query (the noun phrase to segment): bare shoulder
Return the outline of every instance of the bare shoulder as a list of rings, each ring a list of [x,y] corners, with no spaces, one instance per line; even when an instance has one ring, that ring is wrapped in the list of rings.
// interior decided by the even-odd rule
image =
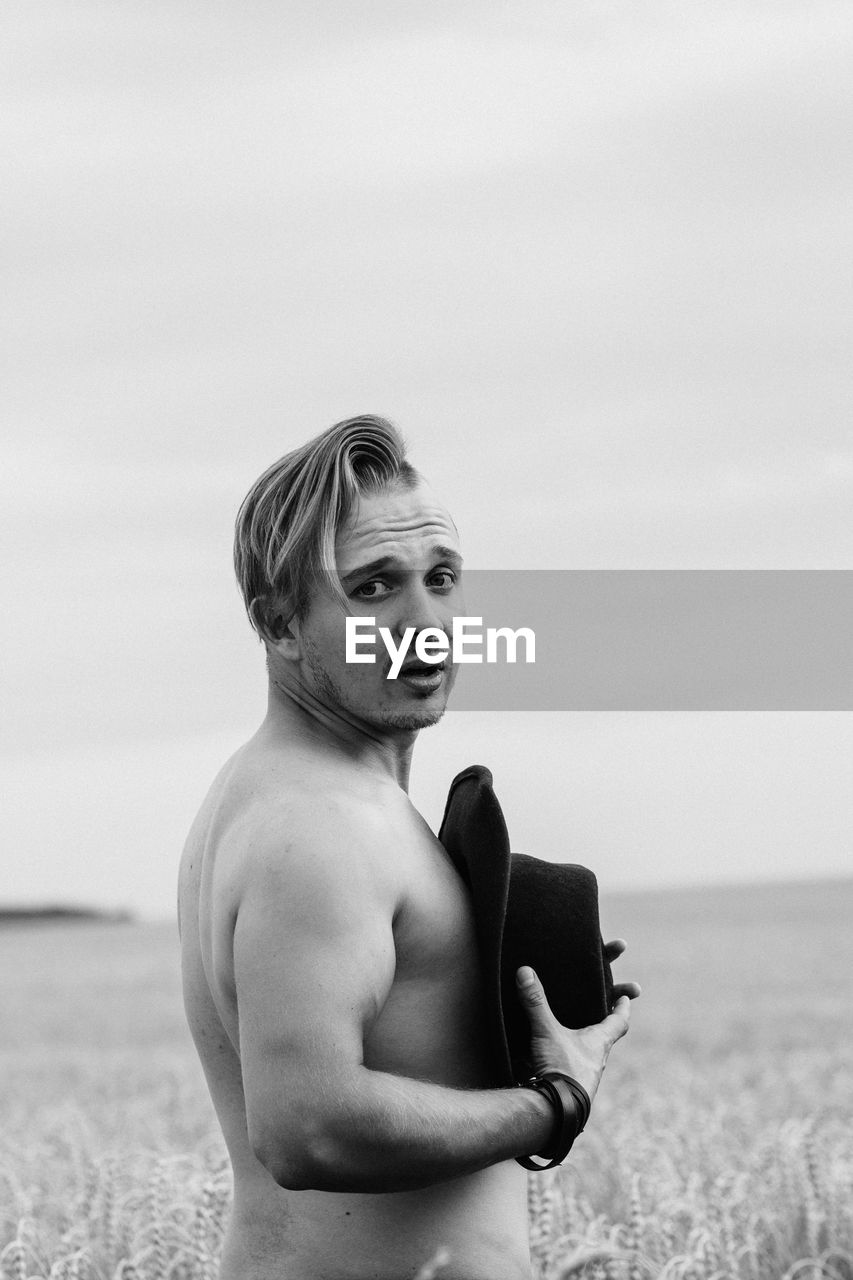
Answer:
[[[382,854],[403,796],[396,787],[365,786],[362,778],[343,769],[301,758],[298,754],[257,750],[250,744],[235,754],[220,772],[204,802],[185,848],[184,861],[197,867],[197,890],[207,912],[232,914],[249,893],[292,893],[299,882],[313,884],[319,893],[326,884],[331,892],[354,891],[381,877]],[[191,878],[182,872],[182,883]]]
[[[293,910],[293,897],[303,888],[328,900],[381,891],[387,859],[382,844],[387,828],[380,805],[347,787],[330,787],[319,781],[301,778],[289,785],[256,795],[230,827],[222,843],[226,859],[238,869],[239,898],[287,895]]]
[[[399,887],[393,875],[393,861],[386,857],[387,830],[383,825],[384,801],[349,777],[304,766],[300,759],[243,750],[222,770],[203,805],[184,852],[180,876],[179,907],[185,941],[192,951],[198,945],[211,988],[235,997],[234,945],[239,940],[243,957],[255,957],[271,973],[270,954],[300,946],[307,952],[334,940],[339,962],[341,942],[352,935],[354,920],[370,930],[386,931],[398,908]]]

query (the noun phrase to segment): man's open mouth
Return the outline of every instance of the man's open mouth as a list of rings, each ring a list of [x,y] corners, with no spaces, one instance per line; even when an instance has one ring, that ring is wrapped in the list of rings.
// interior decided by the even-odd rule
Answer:
[[[438,684],[447,666],[446,659],[438,663],[409,662],[400,670],[399,677],[405,680],[424,684],[434,681]]]

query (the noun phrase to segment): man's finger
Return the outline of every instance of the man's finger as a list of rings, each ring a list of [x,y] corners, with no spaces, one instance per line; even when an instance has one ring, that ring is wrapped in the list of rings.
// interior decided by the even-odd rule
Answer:
[[[605,943],[603,949],[606,960],[611,963],[626,951],[626,942],[622,939],[616,939]]]
[[[617,1000],[612,1012],[604,1019],[600,1025],[607,1035],[611,1045],[627,1033],[630,1020],[630,998],[626,995],[622,995]]]
[[[534,970],[528,966],[523,966],[516,971],[517,989],[522,1002],[525,1007],[533,1029],[550,1027],[553,1021],[553,1015],[548,1004],[544,989]]]
[[[641,986],[633,981],[620,984],[614,985],[613,990],[613,998],[614,1002],[622,996],[626,996],[630,999],[634,999],[641,995]]]

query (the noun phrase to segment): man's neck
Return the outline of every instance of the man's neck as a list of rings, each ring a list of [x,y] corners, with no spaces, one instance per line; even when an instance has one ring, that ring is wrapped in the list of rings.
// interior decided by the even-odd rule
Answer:
[[[328,706],[307,690],[270,677],[268,693],[268,708],[263,730],[275,738],[301,741],[327,756],[335,756],[383,779],[392,778],[407,794],[412,754],[418,731],[367,724],[338,707]]]

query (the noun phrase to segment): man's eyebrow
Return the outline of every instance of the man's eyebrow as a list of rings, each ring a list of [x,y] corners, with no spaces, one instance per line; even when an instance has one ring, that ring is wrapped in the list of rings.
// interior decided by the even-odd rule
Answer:
[[[390,567],[399,567],[399,562],[393,557],[385,556],[356,567],[341,576],[341,583],[345,586],[359,577],[372,575]]]
[[[341,584],[345,587],[360,577],[368,577],[388,569],[409,569],[399,559],[393,556],[384,556],[351,569],[341,577]],[[442,545],[433,546],[431,555],[432,559],[449,561],[455,568],[462,568],[462,557],[456,549]]]
[[[442,545],[438,545],[433,548],[433,558],[448,560],[457,567],[461,567],[463,562],[463,557],[456,549]]]

